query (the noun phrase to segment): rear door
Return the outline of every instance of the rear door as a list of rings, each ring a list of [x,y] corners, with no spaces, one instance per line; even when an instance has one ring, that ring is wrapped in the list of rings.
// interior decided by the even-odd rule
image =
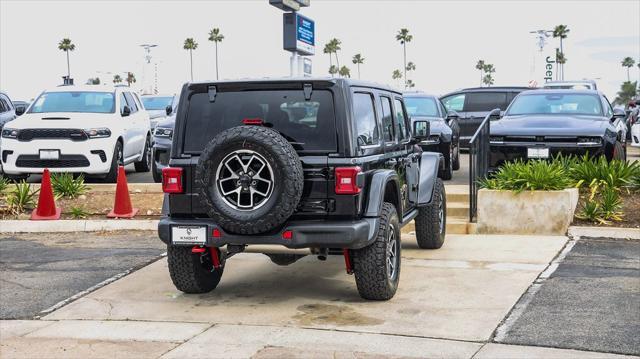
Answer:
[[[248,123],[260,123],[277,131],[294,147],[301,161],[304,172],[304,184],[302,197],[295,216],[301,217],[322,215],[334,209],[335,204],[330,199],[328,195],[333,179],[328,167],[328,155],[338,151],[333,93],[327,89],[314,89],[307,100],[302,89],[271,89],[233,88],[226,90],[222,85],[217,88],[213,102],[205,89],[196,89],[185,98],[189,100],[180,106],[180,113],[186,112],[182,148],[182,157],[191,156],[190,166],[185,169],[190,186],[187,190],[192,193],[192,213],[203,214],[207,212],[197,195],[198,189],[195,180],[195,172],[199,154],[209,141],[226,129],[239,126],[244,126]]]
[[[128,104],[131,110],[130,121],[130,125],[127,131],[130,139],[129,148],[130,152],[129,156],[137,156],[142,152],[146,138],[146,133],[144,124],[146,111],[143,111],[141,106],[138,103],[131,92],[124,92]]]

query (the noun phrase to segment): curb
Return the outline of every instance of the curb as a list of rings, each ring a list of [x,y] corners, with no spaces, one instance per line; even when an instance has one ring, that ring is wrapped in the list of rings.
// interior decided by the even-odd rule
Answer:
[[[122,220],[67,220],[45,221],[9,220],[0,220],[0,233],[52,233],[75,232],[91,232],[132,230],[139,231],[157,231],[159,220]]]
[[[640,240],[640,229],[634,228],[608,227],[598,227],[576,226],[571,226],[568,230],[568,236],[572,238],[586,237],[599,238],[631,239]]]

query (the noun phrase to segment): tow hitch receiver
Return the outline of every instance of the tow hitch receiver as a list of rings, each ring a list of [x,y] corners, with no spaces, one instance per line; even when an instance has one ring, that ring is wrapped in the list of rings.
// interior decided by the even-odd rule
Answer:
[[[346,270],[347,274],[353,274],[353,270],[351,261],[349,249],[345,248],[343,249],[343,253],[345,261]]]
[[[221,267],[220,260],[219,249],[216,247],[209,247],[212,262],[213,266],[215,269],[219,269]],[[194,246],[191,251],[192,253],[197,254],[202,254],[206,252],[208,248],[199,246]]]

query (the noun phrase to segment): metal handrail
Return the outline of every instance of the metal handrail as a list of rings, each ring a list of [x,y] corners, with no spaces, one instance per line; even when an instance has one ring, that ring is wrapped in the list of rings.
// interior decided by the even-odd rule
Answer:
[[[501,111],[498,107],[489,112],[482,122],[469,142],[469,181],[470,197],[469,218],[470,222],[475,222],[477,218],[478,181],[487,177],[489,173],[490,141],[490,119],[495,116],[499,116]]]

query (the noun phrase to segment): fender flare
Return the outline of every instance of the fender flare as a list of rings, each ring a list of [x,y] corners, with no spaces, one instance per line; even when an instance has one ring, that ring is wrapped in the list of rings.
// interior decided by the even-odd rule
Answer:
[[[378,170],[375,170],[371,176],[370,182],[368,187],[369,189],[366,202],[367,204],[364,213],[364,217],[377,217],[380,215],[384,201],[386,187],[389,182],[393,182],[395,194],[399,202],[393,205],[397,206],[398,213],[402,213],[402,199],[400,191],[399,179],[397,174],[395,171],[388,169],[382,169]]]
[[[444,164],[444,158],[442,154],[434,152],[423,152],[420,161],[420,173],[418,191],[418,206],[423,206],[431,203],[433,191],[436,180],[438,177],[438,172],[443,162]]]

